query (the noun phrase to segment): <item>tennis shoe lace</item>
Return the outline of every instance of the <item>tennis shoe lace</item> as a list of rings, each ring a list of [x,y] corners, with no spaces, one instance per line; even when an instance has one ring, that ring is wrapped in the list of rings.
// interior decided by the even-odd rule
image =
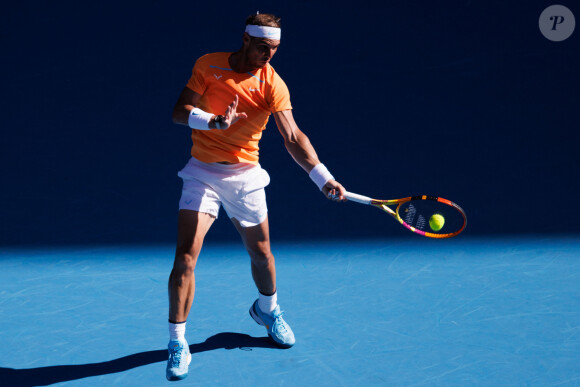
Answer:
[[[182,353],[184,352],[182,346],[179,346],[171,350],[170,357],[170,363],[172,367],[179,367],[180,363],[181,363]]]
[[[283,311],[278,312],[280,313],[275,313],[271,316],[274,317],[274,321],[273,325],[279,328],[281,334],[282,333],[283,334],[287,332],[287,330],[285,322],[282,318],[282,317],[284,313]]]

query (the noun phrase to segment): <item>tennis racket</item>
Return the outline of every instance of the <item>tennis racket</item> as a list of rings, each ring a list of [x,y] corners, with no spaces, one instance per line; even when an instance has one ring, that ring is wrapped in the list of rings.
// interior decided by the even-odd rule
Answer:
[[[428,196],[415,196],[391,200],[379,200],[346,191],[345,197],[349,200],[355,202],[374,206],[386,212],[392,216],[408,229],[413,232],[426,237],[442,239],[455,236],[462,232],[466,226],[466,217],[465,213],[461,207],[449,200],[440,197]],[[442,227],[441,227],[441,216],[444,220]]]

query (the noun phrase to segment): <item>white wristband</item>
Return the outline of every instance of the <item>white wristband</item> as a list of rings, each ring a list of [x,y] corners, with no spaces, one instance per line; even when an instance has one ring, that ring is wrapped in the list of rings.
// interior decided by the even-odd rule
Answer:
[[[194,129],[205,130],[210,130],[208,125],[213,115],[202,110],[198,108],[193,108],[190,112],[188,120],[188,126]]]
[[[329,180],[335,179],[325,166],[321,162],[313,168],[309,174],[310,177],[317,186],[318,186],[321,191],[323,187]]]

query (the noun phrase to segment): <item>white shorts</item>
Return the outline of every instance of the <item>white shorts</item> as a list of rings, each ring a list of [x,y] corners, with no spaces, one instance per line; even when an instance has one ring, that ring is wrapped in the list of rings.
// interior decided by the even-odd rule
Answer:
[[[210,214],[217,218],[220,206],[222,204],[229,217],[238,220],[243,227],[251,227],[261,223],[267,218],[267,207],[264,187],[269,184],[270,178],[267,172],[258,165],[248,164],[243,163],[228,165],[216,163],[204,163],[192,157],[187,164],[177,175],[183,179],[182,195],[179,204],[179,209],[187,209]]]

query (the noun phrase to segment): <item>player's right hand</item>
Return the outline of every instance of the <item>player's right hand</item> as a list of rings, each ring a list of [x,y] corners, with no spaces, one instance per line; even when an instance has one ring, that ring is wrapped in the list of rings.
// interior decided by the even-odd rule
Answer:
[[[234,100],[228,107],[224,115],[224,118],[221,124],[221,129],[228,129],[231,125],[235,124],[238,120],[243,118],[247,118],[247,114],[243,112],[239,113],[237,111],[239,100],[238,94],[236,95]]]

